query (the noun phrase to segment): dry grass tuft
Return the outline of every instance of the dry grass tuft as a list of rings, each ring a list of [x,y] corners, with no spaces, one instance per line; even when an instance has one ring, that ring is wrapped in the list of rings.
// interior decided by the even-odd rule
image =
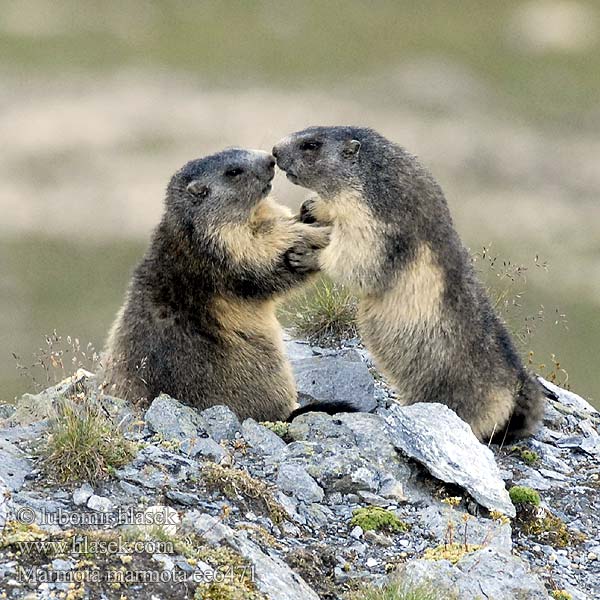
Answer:
[[[333,283],[327,279],[322,278],[309,288],[293,298],[282,310],[281,316],[283,321],[290,324],[295,335],[306,339],[314,344],[322,346],[337,346],[343,341],[357,336],[356,316],[357,312],[357,301],[343,286]]]

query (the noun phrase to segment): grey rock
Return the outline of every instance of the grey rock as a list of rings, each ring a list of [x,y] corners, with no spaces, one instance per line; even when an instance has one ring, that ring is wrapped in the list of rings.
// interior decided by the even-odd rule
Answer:
[[[404,580],[418,584],[425,582],[432,582],[437,590],[449,592],[462,600],[474,600],[478,598],[487,598],[495,600],[548,600],[549,596],[539,578],[528,570],[525,562],[518,557],[503,553],[489,547],[466,555],[453,566],[447,561],[410,560],[404,566],[400,574]]]
[[[206,514],[201,514],[193,522],[194,528],[211,544],[225,544],[245,558],[254,568],[254,582],[258,590],[271,600],[319,600],[318,596],[306,583],[302,578],[293,571],[279,558],[265,554],[256,544],[249,540],[245,533],[235,531],[223,524],[216,518]]]
[[[419,500],[421,495],[414,487],[410,481],[413,476],[413,470],[399,454],[394,445],[383,417],[373,414],[357,413],[339,415],[339,420],[352,432],[362,455],[375,462],[383,474],[380,493],[383,497],[394,498],[400,501],[413,500]]]
[[[371,492],[365,491],[359,491],[357,494],[363,503],[372,506],[376,506],[385,508],[390,505],[390,500],[383,497],[377,494]]]
[[[356,438],[352,431],[342,422],[341,418],[335,418],[322,412],[310,412],[297,416],[289,426],[288,431],[288,436],[295,441],[325,441],[329,444],[338,444],[348,447],[356,444]]]
[[[98,397],[98,401],[102,408],[104,413],[108,416],[113,423],[125,430],[132,424],[136,417],[131,405],[126,400],[108,395],[103,395]]]
[[[0,533],[1,535],[7,520],[8,510],[8,499],[10,491],[8,487],[0,475]]]
[[[10,404],[0,404],[0,419],[7,419],[9,418],[15,413],[16,409],[14,405]]]
[[[600,455],[600,436],[597,429],[589,418],[578,422],[578,427],[584,434],[585,438],[582,443],[582,449],[589,454],[596,455]]]
[[[379,486],[379,477],[376,467],[361,457],[356,448],[347,448],[334,446],[320,449],[317,447],[313,453],[306,457],[306,468],[308,472],[327,493],[334,492],[340,492],[344,494],[351,494],[363,490],[374,492],[378,492]]]
[[[558,396],[558,401],[562,406],[573,409],[578,412],[589,415],[600,416],[600,412],[596,409],[588,402],[580,396],[570,391],[564,389],[538,376],[538,379],[542,385]]]
[[[363,535],[363,530],[360,526],[356,526],[350,531],[350,536],[356,539],[360,539]]]
[[[120,479],[138,484],[150,489],[166,486],[174,486],[199,474],[199,465],[194,461],[181,455],[170,452],[162,448],[150,445],[140,450],[132,462],[116,472],[116,476]]]
[[[0,476],[11,491],[16,492],[23,486],[25,479],[29,476],[33,469],[32,461],[18,448],[12,443],[0,438]]]
[[[10,419],[22,425],[26,425],[53,417],[56,413],[57,405],[60,401],[68,400],[73,394],[87,390],[95,390],[96,375],[79,368],[76,373],[52,387],[48,388],[37,394],[24,394],[15,404],[16,410]]]
[[[94,491],[92,487],[89,483],[85,483],[73,492],[73,501],[76,506],[86,505],[90,497],[93,495]]]
[[[199,434],[206,431],[206,425],[203,419],[195,409],[187,406],[165,394],[162,394],[154,399],[147,411],[144,418],[150,431],[163,436],[165,440],[181,441],[199,436]]]
[[[475,517],[470,515],[466,524],[466,530],[463,518],[467,513],[447,507],[430,506],[418,511],[418,517],[423,529],[440,544],[446,541],[448,525],[451,521],[454,525],[455,539],[460,539],[461,543],[466,539],[468,544],[490,547],[509,555],[512,550],[512,532],[510,524],[505,524],[489,519]]]
[[[324,499],[324,494],[323,490],[301,465],[293,464],[287,464],[285,463],[280,465],[277,476],[276,484],[281,490],[290,494],[299,500],[310,503],[313,502],[320,502]]]
[[[161,565],[162,570],[170,572],[174,570],[175,566],[174,560],[170,556],[166,554],[161,554],[157,553],[152,555],[152,559]]]
[[[409,406],[393,406],[389,411],[386,421],[393,444],[405,454],[423,464],[436,477],[444,482],[456,484],[463,488],[480,504],[490,510],[498,510],[511,517],[515,517],[515,509],[510,499],[491,450],[479,442],[472,432],[471,428],[446,406],[435,403],[419,403]]]
[[[53,560],[51,564],[53,571],[62,572],[67,572],[72,570],[75,564],[70,560],[57,559]]]
[[[292,361],[292,366],[296,380],[299,397],[299,401],[302,405],[311,404],[317,401],[342,401],[349,402],[361,411],[368,412],[374,409],[377,404],[374,397],[374,380],[365,363],[332,356],[305,358]]]
[[[136,485],[130,483],[126,481],[120,481],[119,486],[124,493],[128,496],[132,498],[137,498],[144,495],[144,490],[140,487]]]
[[[308,342],[294,340],[289,338],[284,340],[284,344],[287,356],[290,361],[294,361],[307,358],[311,358],[316,356]]]
[[[185,441],[181,446],[181,451],[192,458],[207,458],[214,462],[220,463],[225,457],[229,456],[229,453],[219,444],[213,438],[195,438]]]
[[[269,429],[259,424],[252,419],[246,419],[241,426],[242,436],[255,453],[262,455],[268,456],[277,454],[281,452],[286,448],[286,444],[279,436]]]
[[[383,547],[390,547],[394,545],[393,540],[388,536],[378,533],[374,531],[366,531],[364,534],[364,540],[371,543],[376,544]]]
[[[97,512],[110,512],[113,510],[114,506],[111,500],[108,498],[92,494],[89,498],[87,502],[87,507]]]
[[[562,487],[562,484],[548,480],[543,476],[536,469],[526,468],[523,471],[524,477],[518,481],[519,485],[529,487],[539,491],[545,491],[557,486]]]
[[[241,430],[241,425],[237,416],[227,406],[221,405],[217,405],[202,411],[201,415],[206,425],[209,434],[216,442],[220,442],[224,440],[234,440],[236,436]]]
[[[563,474],[569,474],[573,472],[573,468],[566,461],[561,458],[562,452],[554,446],[534,439],[533,438],[530,442],[531,448],[541,456],[543,464]]]
[[[4,440],[8,442],[15,443],[28,442],[40,439],[44,435],[46,434],[48,427],[48,420],[36,422],[27,425],[21,425],[13,426],[0,430],[0,441]]]
[[[200,503],[200,499],[197,495],[190,493],[184,492],[176,490],[168,490],[165,495],[171,500],[185,506],[196,506]]]

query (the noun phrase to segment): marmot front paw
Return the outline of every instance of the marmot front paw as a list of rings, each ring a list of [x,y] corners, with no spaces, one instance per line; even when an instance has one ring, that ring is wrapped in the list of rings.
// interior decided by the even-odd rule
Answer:
[[[314,224],[327,225],[331,223],[331,220],[325,215],[326,211],[322,201],[318,195],[312,195],[303,202],[300,209],[299,218],[300,221],[307,224]]]
[[[319,251],[328,244],[331,228],[311,226],[308,229],[306,237],[300,240],[295,244],[286,252],[285,257],[288,266],[294,271],[302,273],[320,270],[319,259]]]

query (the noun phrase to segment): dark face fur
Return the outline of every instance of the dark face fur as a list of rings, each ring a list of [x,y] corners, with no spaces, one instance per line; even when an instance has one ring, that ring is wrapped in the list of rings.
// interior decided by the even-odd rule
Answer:
[[[285,172],[289,180],[293,183],[315,191],[325,198],[341,191],[345,188],[360,188],[360,173],[358,160],[361,150],[360,129],[349,127],[312,127],[302,131],[294,133],[277,143],[272,152],[276,158],[278,166]]]
[[[173,176],[167,189],[167,215],[171,212],[176,216],[176,220],[198,229],[232,223],[247,221],[258,202],[269,194],[274,173],[275,159],[267,152],[234,148],[189,162]]]

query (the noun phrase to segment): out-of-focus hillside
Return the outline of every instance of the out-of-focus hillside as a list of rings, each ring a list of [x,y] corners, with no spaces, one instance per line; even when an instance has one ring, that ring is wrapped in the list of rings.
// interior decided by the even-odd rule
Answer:
[[[123,294],[127,278],[161,212],[162,192],[171,173],[187,160],[232,144],[267,149],[286,132],[317,123],[352,123],[370,125],[419,155],[442,183],[462,237],[474,252],[488,245],[502,259],[490,270],[488,261],[481,261],[483,274],[497,290],[511,282],[497,277],[504,260],[530,267],[512,286],[512,293],[525,292],[507,317],[515,329],[522,330],[526,316],[537,315],[543,304],[545,317],[531,340],[524,340],[522,350],[535,350],[534,361],[548,363],[552,352],[559,357],[577,391],[600,400],[600,372],[597,358],[600,336],[600,85],[600,7],[590,2],[463,2],[458,9],[450,3],[430,2],[255,2],[151,3],[0,2],[0,138],[4,142],[0,160],[0,333],[4,354],[0,362],[0,387],[3,400],[31,385],[19,376],[10,353],[15,351],[25,363],[53,328],[100,346]],[[290,206],[297,206],[305,192],[277,176],[274,194]]]

